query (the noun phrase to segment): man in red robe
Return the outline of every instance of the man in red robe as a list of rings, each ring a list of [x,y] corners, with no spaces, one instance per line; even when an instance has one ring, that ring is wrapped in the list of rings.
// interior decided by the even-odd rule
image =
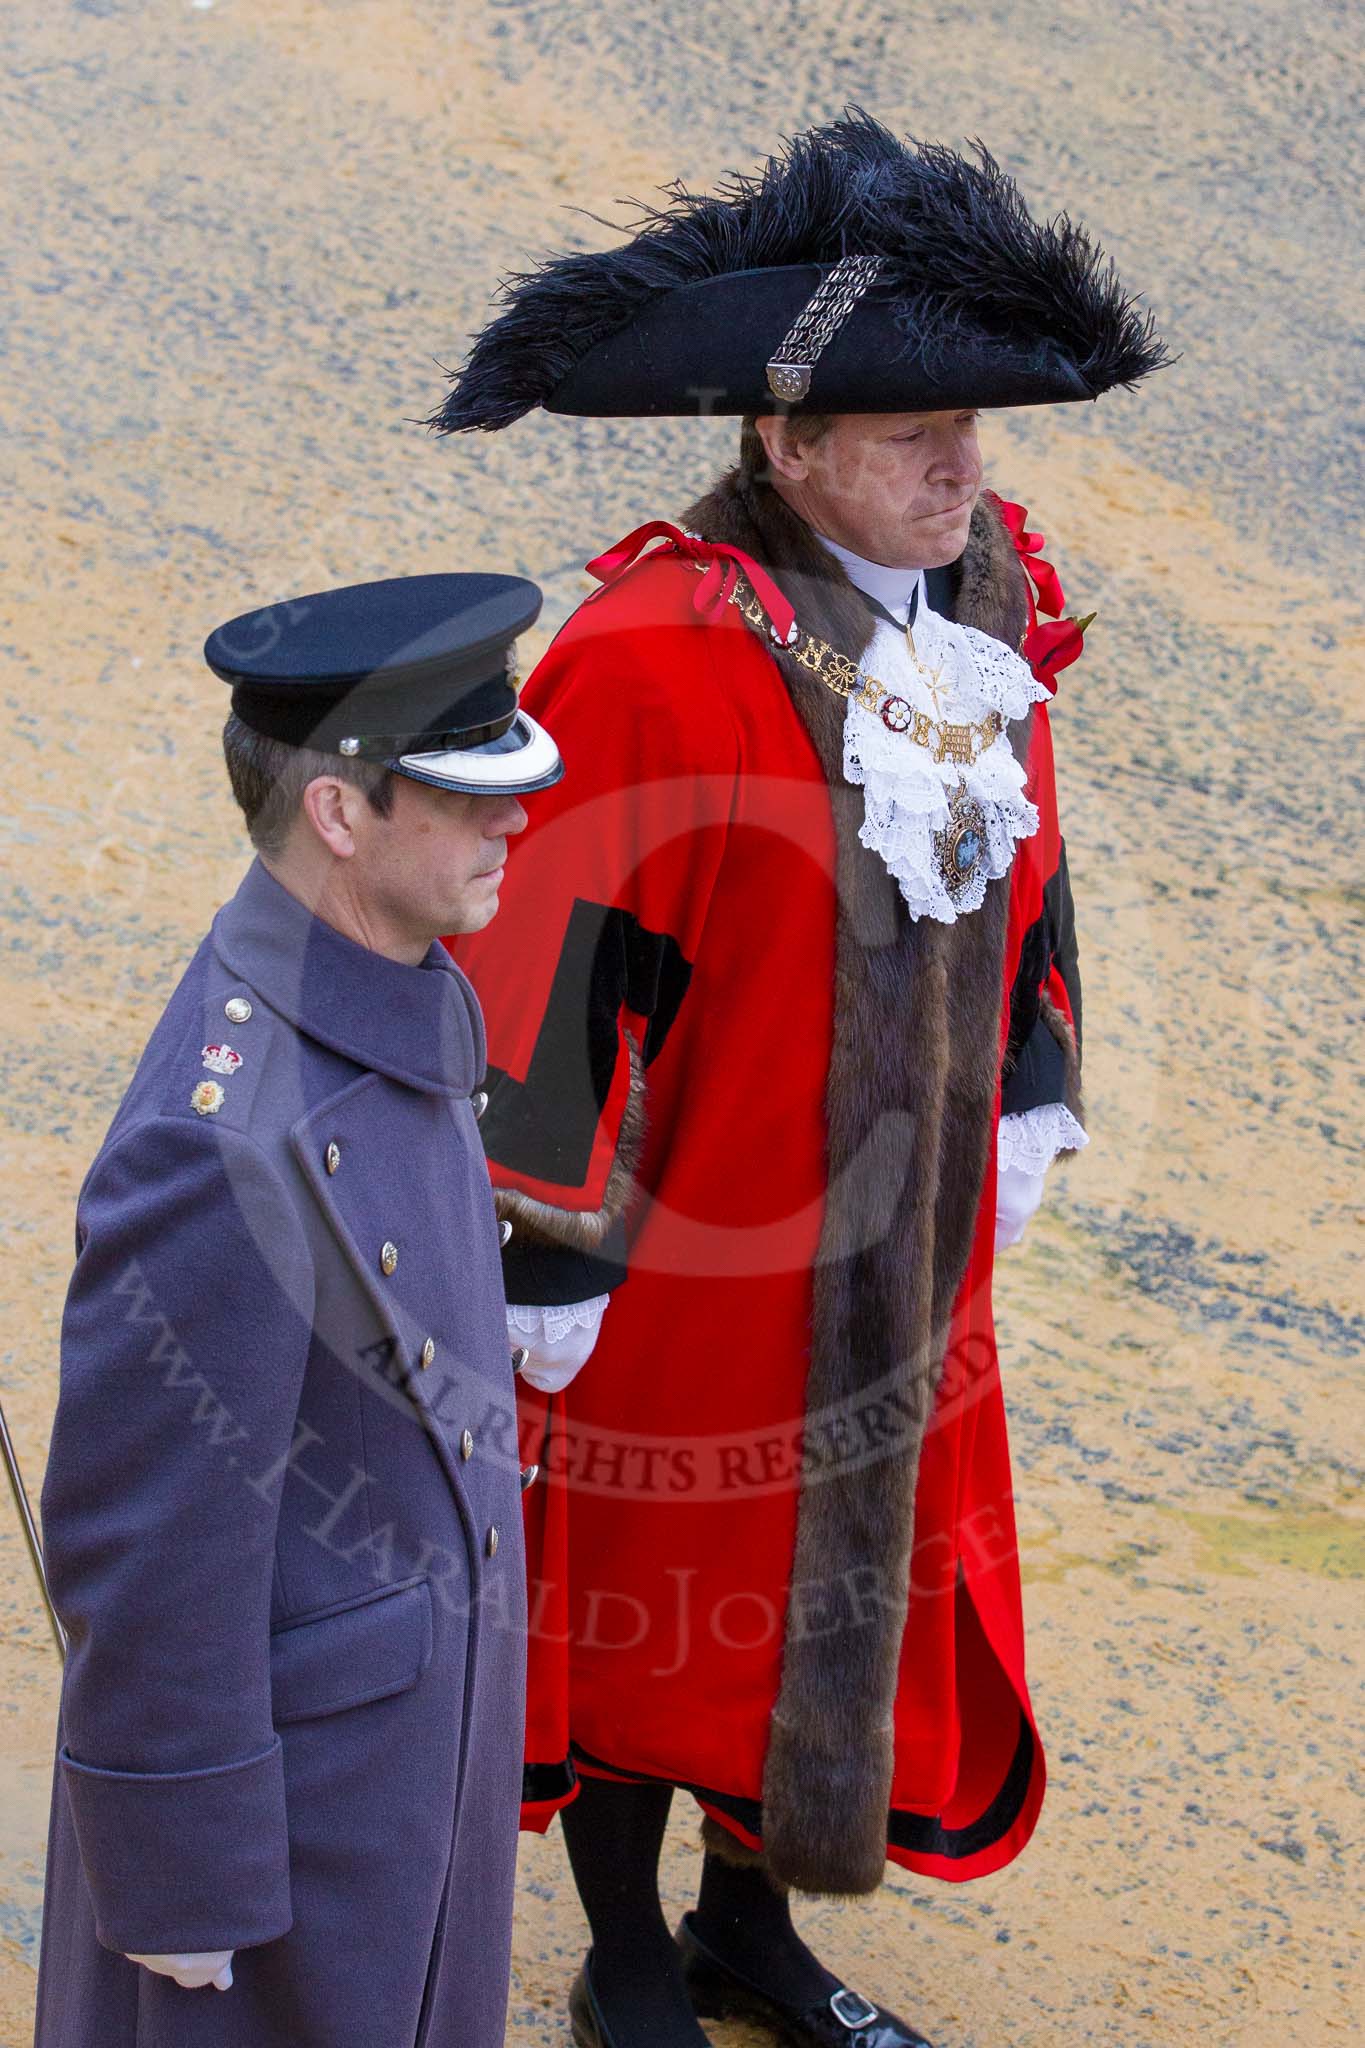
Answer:
[[[590,565],[602,588],[565,624],[522,699],[556,730],[567,769],[509,868],[498,925],[458,947],[489,1018],[486,1143],[510,1240],[504,1273],[523,1373],[522,1450],[543,1472],[527,1501],[533,1577],[527,1820],[542,1827],[558,1807],[594,1943],[569,1999],[580,2048],[700,2048],[696,2014],[747,2013],[799,2043],[906,2048],[926,2037],[840,1982],[798,1938],[786,1892],[868,1893],[892,1862],[956,1882],[1000,1868],[1028,1841],[1043,1798],[1044,1761],[1027,1694],[1007,1443],[989,1300],[993,1249],[1023,1228],[1049,1158],[1080,1143],[1075,943],[1052,771],[1048,698],[1081,643],[1056,581],[1019,509],[984,493],[976,421],[983,407],[1086,399],[1161,365],[1162,347],[1081,230],[1062,218],[1040,227],[992,160],[902,144],[862,114],[810,134],[714,200],[675,194],[624,249],[558,259],[514,284],[433,423],[445,431],[501,427],[532,406],[578,414],[734,413],[743,419],[739,465],[674,524],[645,526]],[[674,1787],[701,1803],[707,1852],[698,1907],[672,1935],[658,1906],[657,1859]]]

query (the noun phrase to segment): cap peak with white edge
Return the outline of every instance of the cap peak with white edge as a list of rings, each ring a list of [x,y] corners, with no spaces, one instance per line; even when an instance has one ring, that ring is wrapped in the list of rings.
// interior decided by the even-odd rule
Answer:
[[[563,768],[558,749],[548,731],[526,713],[518,711],[506,735],[479,748],[403,755],[393,766],[413,779],[474,794],[513,794],[505,770],[509,760],[516,763],[515,793],[529,793],[551,786],[562,778]]]

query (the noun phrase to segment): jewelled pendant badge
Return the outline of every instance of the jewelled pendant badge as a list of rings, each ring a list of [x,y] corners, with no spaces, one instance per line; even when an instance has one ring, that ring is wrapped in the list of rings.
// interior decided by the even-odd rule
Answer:
[[[934,834],[935,851],[945,886],[953,897],[961,894],[975,877],[985,857],[987,844],[985,813],[960,780],[949,798],[949,824]]]

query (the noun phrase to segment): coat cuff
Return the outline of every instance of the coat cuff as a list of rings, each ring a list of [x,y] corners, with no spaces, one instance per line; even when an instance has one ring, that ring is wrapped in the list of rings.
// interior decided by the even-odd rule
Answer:
[[[546,1245],[518,1236],[514,1222],[512,1238],[502,1254],[504,1288],[508,1300],[524,1305],[561,1306],[580,1302],[590,1297],[614,1291],[627,1277],[627,1256],[624,1220],[619,1220],[609,1232],[597,1254],[589,1254],[558,1245]]]
[[[230,1951],[270,1942],[289,1930],[292,1920],[282,1748],[278,1736],[266,1752],[237,1764],[182,1773],[150,1774],[108,1770],[77,1762],[63,1746],[60,1766],[101,1944],[120,1954]]]
[[[1019,1116],[1046,1104],[1062,1103],[1078,1126],[1084,1129],[1085,1120],[1081,1090],[1079,1058],[1072,1026],[1056,1004],[1043,992],[1040,997],[1039,1014],[1030,1034],[1020,1046],[1002,1082],[1001,1117]]]

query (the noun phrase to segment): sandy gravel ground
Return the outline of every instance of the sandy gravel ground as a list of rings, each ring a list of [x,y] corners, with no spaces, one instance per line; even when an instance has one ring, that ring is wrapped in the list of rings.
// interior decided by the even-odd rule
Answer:
[[[244,862],[216,751],[222,690],[197,663],[204,630],[246,602],[380,574],[488,564],[538,576],[556,623],[581,592],[580,562],[640,518],[679,509],[728,454],[729,428],[528,420],[499,440],[433,446],[417,427],[500,273],[532,250],[602,237],[568,202],[600,209],[676,174],[700,183],[854,99],[911,133],[987,136],[1039,206],[1081,212],[1153,298],[1184,361],[1147,394],[990,423],[992,479],[1033,508],[1078,608],[1100,610],[1089,657],[1064,680],[1055,722],[1083,931],[1094,1145],[1064,1176],[1000,1286],[1036,1696],[1054,1773],[1039,1834],[1015,1867],[964,1890],[896,1879],[866,1905],[803,1909],[825,1955],[948,2047],[1308,2048],[1360,2040],[1359,1582],[1365,1562],[1358,1459],[1362,1317],[1361,514],[1358,41],[1348,0],[1068,0],[944,6],[745,0],[574,9],[542,0],[11,0],[0,19],[9,279],[3,302],[4,1015],[0,1035],[5,1231],[0,1387],[36,1490],[46,1444],[75,1191],[162,999]],[[19,2048],[30,2028],[56,1667],[5,1502],[0,1504],[0,2043]],[[557,1836],[525,1846],[510,2042],[564,2041],[563,1997],[585,1935]],[[685,1905],[700,1859],[691,1816],[679,1813],[666,1866],[670,1908]]]

